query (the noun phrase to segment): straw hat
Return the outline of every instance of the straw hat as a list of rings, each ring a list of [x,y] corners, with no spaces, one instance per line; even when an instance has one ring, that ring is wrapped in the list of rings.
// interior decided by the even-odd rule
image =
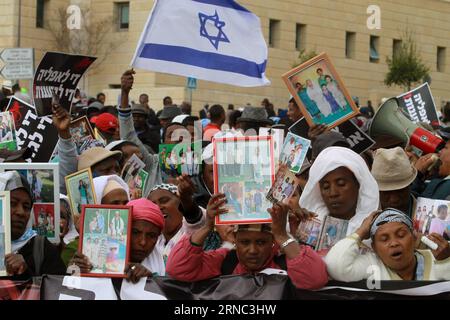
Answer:
[[[389,191],[402,189],[410,185],[415,179],[417,175],[417,170],[411,164],[407,155],[401,147],[395,147],[397,148],[385,149],[381,148],[376,151],[372,167],[372,174],[377,182],[380,191]]]
[[[106,159],[111,157],[115,157],[119,161],[122,156],[122,152],[118,151],[110,151],[105,149],[101,147],[94,147],[87,150],[80,155],[78,161],[78,171],[91,167]]]

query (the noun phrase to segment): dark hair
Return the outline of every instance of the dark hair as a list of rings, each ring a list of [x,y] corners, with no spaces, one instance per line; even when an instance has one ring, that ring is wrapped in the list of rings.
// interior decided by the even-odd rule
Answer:
[[[450,101],[448,102],[444,105],[442,112],[444,117],[443,121],[444,120],[446,122],[450,121]]]
[[[166,105],[166,100],[171,99],[169,100],[173,102],[172,98],[169,96],[167,96],[163,98],[163,104]],[[168,101],[167,104],[169,104]]]
[[[97,100],[102,96],[106,97],[107,96],[103,93],[101,92],[97,94]]]
[[[106,106],[101,109],[101,113],[109,113],[117,117],[118,115],[118,111],[116,107],[109,105],[107,106]]]
[[[234,110],[234,105],[232,104],[228,104],[228,110]]]
[[[235,127],[237,118],[241,117],[242,113],[242,112],[238,110],[234,110],[229,116],[229,126],[231,127]]]
[[[17,83],[13,85],[12,88],[12,92],[16,92],[21,90],[20,85]]]
[[[439,213],[440,210],[444,210],[444,209],[448,210],[448,206],[444,204],[442,204],[438,206],[437,210]]]
[[[317,70],[316,68],[316,74],[319,70],[323,72],[323,69],[322,68],[318,68]]]
[[[219,104],[215,104],[209,108],[210,119],[212,122],[220,120],[225,113],[225,112],[224,108],[220,105]]]
[[[173,122],[169,123],[165,128],[164,126],[162,134],[162,139],[163,143],[165,143],[166,133],[169,127],[176,125],[180,126],[185,127],[185,126],[179,123],[171,123]]]
[[[292,97],[289,101],[289,103],[293,103],[297,108],[298,106],[296,102],[294,97]]]
[[[326,80],[328,78],[332,80],[332,79],[330,75],[326,75],[325,78]]]

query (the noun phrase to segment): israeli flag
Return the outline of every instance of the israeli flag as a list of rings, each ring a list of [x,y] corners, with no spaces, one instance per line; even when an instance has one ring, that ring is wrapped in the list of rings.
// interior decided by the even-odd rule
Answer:
[[[263,37],[258,17],[234,1],[230,0],[156,0],[140,39],[132,63],[132,67],[153,71],[167,73],[238,86],[249,87],[269,85],[270,81],[266,78],[265,73],[268,53],[267,46]]]

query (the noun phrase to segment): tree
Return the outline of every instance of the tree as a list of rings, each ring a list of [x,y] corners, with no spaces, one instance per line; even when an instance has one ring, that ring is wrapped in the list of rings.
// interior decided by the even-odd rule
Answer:
[[[398,51],[394,53],[392,59],[389,57],[386,58],[389,70],[385,77],[384,83],[388,86],[397,85],[401,86],[408,91],[410,91],[413,84],[423,80],[429,78],[429,69],[422,61],[420,54],[417,49],[415,40],[411,31],[407,29],[405,30],[401,45]]]
[[[306,51],[305,49],[302,49],[299,53],[297,60],[294,62],[292,66],[293,68],[309,60],[318,55],[315,51],[316,50],[311,50],[307,52]]]
[[[97,57],[95,63],[90,67],[90,71],[96,69],[119,44],[125,42],[122,38],[119,42],[118,36],[114,36],[112,33],[114,25],[112,16],[110,16],[100,19],[90,19],[91,11],[89,7],[85,6],[80,7],[81,22],[79,28],[69,29],[68,22],[72,15],[64,8],[57,9],[57,17],[54,22],[49,24],[49,29],[55,40],[56,44],[56,50],[61,52],[84,55],[93,56]],[[123,32],[119,36],[124,37]]]

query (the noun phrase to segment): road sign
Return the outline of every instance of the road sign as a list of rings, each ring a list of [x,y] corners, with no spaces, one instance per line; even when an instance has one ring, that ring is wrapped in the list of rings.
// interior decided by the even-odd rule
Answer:
[[[3,61],[5,65],[0,71],[0,75],[4,78],[8,80],[16,80],[33,79],[34,73],[34,50],[31,48],[9,48],[3,50],[0,55],[1,60]]]
[[[188,77],[187,80],[187,88],[190,89],[194,89],[194,91],[197,87],[197,79],[195,78]]]

